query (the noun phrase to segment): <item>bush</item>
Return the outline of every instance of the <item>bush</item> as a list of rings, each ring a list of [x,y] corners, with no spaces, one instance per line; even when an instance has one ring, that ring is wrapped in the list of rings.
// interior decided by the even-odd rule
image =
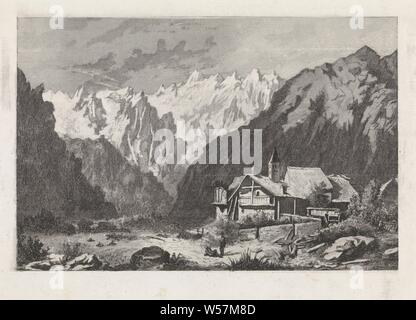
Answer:
[[[232,243],[238,240],[239,230],[239,224],[233,221],[225,220],[221,219],[214,222],[213,227],[214,235],[219,236],[222,234],[225,236],[227,243]]]
[[[170,256],[169,261],[163,264],[163,270],[194,270],[198,268],[198,264],[186,259],[181,253],[177,254],[177,256],[175,252]]]
[[[56,231],[60,233],[65,233],[63,234],[70,235],[75,234],[77,230],[76,231],[76,226],[71,223],[63,222],[58,225]]]
[[[77,257],[82,254],[81,245],[81,243],[77,242],[72,243],[70,242],[64,242],[62,248],[62,253],[64,256],[63,261],[66,262],[67,262]]]
[[[91,226],[94,224],[93,221],[85,218],[81,218],[77,225],[80,232],[91,232]]]
[[[23,221],[19,221],[19,228],[22,232],[26,230],[27,231],[37,232],[42,233],[48,234],[55,233],[63,233],[69,235],[76,233],[76,227],[71,223],[63,221],[62,218],[56,216],[50,211],[42,208],[41,212],[33,216],[27,216],[23,218]]]
[[[114,224],[114,223],[107,221],[99,221],[95,229],[94,228],[94,232],[111,232],[116,231],[118,230],[117,225]]]
[[[236,259],[230,259],[229,266],[228,264],[228,269],[233,271],[240,270],[278,270],[289,269],[282,265],[269,261],[266,257],[258,258],[256,253],[253,257],[250,252],[251,251],[247,251],[242,253],[240,257]]]
[[[375,228],[371,225],[359,218],[351,217],[337,224],[330,225],[328,228],[323,229],[319,232],[317,242],[319,243],[324,242],[328,242],[330,243],[341,237],[354,236],[358,235],[365,236],[374,236]]]
[[[330,202],[330,200],[327,195],[326,195],[328,191],[326,186],[324,182],[320,182],[322,183],[316,186],[315,186],[310,195],[308,200],[309,200],[311,206],[325,208],[329,206]]]
[[[370,224],[378,230],[381,231],[398,232],[398,208],[397,203],[387,203],[377,198],[378,189],[374,181],[370,181],[369,185],[365,189],[361,198],[357,197],[358,196],[353,197],[346,213],[346,217],[360,219],[366,223]]]
[[[24,235],[19,235],[17,243],[17,264],[22,265],[26,264],[30,262],[42,260],[46,258],[48,254],[49,248],[44,248],[44,244],[37,238],[27,237]]]
[[[53,213],[43,208],[40,212],[33,216],[28,216],[24,218],[21,227],[24,230],[32,231],[36,232],[45,233],[57,232],[59,225],[58,218],[53,215]]]

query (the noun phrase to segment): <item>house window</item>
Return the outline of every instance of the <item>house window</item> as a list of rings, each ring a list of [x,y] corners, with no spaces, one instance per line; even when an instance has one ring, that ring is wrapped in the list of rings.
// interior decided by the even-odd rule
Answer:
[[[256,196],[260,196],[260,191],[256,191]]]
[[[283,193],[286,194],[287,194],[287,186],[283,186]]]

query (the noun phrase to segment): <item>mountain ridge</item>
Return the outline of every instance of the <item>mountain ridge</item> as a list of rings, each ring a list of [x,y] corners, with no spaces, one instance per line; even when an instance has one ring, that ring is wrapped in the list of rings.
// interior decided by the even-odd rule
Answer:
[[[70,219],[79,216],[83,217],[104,218],[117,217],[118,213],[113,205],[106,200],[101,188],[90,184],[81,172],[82,160],[74,156],[74,154],[67,151],[65,143],[55,131],[54,105],[43,100],[42,95],[44,89],[43,84],[33,89],[23,73],[18,67],[17,72],[17,141],[16,150],[17,158],[16,162],[17,170],[17,218],[18,224],[22,223],[27,216],[34,216],[48,212],[55,216],[63,217]]]
[[[397,52],[382,58],[370,48],[365,47],[344,58],[312,68],[306,68],[290,79],[273,95],[270,107],[239,129],[263,129],[263,174],[266,170],[266,163],[272,151],[276,146],[280,156],[290,165],[299,166],[317,166],[322,168],[326,174],[341,173],[351,176],[353,182],[360,188],[373,178],[386,180],[397,173]],[[191,165],[179,186],[178,197],[171,215],[184,219],[203,219],[214,213],[210,205],[213,181],[221,181],[226,184],[230,184],[234,176],[242,174],[243,165]],[[242,145],[242,149],[251,147]]]

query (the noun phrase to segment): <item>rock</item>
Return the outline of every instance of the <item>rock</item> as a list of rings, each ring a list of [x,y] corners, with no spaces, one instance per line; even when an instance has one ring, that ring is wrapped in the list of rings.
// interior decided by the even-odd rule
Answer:
[[[343,252],[341,251],[331,251],[333,252],[329,252],[325,254],[324,259],[329,261],[336,260],[337,260],[342,256]]]
[[[367,259],[358,259],[350,261],[342,262],[342,266],[343,265],[357,264],[366,263],[370,261],[371,260]]]
[[[391,248],[384,251],[383,256],[385,258],[394,258],[398,257],[398,247],[394,247],[396,248]]]
[[[53,265],[50,269],[50,271],[65,271],[65,266],[63,265]]]
[[[150,247],[145,247],[136,252],[131,256],[130,263],[133,268],[137,268],[145,266],[152,266],[169,262],[170,257],[170,253],[157,246],[148,246]]]
[[[347,237],[343,237],[338,239],[328,248],[324,252],[324,259],[328,261],[339,260],[359,255],[365,251],[370,245],[374,243],[374,238],[361,236],[351,236]]]
[[[87,271],[96,270],[99,268],[95,268],[89,265],[76,265],[70,269],[67,270],[70,271]]]
[[[50,270],[51,266],[51,264],[49,260],[44,260],[42,261],[35,261],[30,263],[26,265],[24,269],[30,271],[43,271]]]
[[[47,257],[50,262],[51,265],[63,265],[64,261],[64,255],[62,254],[52,254],[54,253],[50,254],[49,253],[48,257]]]
[[[339,265],[335,263],[330,263],[322,262],[318,260],[313,266],[316,269],[333,269],[337,267]]]
[[[98,270],[102,265],[102,263],[95,254],[83,254],[73,259],[66,264],[66,269],[69,270],[73,271],[90,270]]]
[[[216,249],[213,249],[209,247],[206,247],[205,250],[204,256],[215,257],[220,257],[220,255]]]
[[[306,250],[307,254],[308,253],[314,252],[318,250],[326,245],[326,243],[322,243],[320,244],[319,244]]]

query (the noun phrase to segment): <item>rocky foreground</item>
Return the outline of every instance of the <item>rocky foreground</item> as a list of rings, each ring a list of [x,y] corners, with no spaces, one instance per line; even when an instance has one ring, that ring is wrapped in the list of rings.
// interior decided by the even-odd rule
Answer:
[[[72,271],[112,270],[116,271],[129,270],[262,270],[347,269],[354,265],[358,265],[367,270],[380,269],[397,269],[398,263],[398,242],[396,234],[385,233],[372,236],[353,235],[331,239],[324,239],[321,232],[307,236],[301,237],[280,237],[272,241],[264,241],[257,239],[235,242],[227,246],[223,257],[205,255],[207,243],[205,237],[198,237],[183,239],[176,235],[148,234],[109,237],[103,234],[85,235],[77,235],[77,241],[83,242],[81,247],[86,253],[82,253],[70,259],[61,253],[51,253],[43,260],[31,262],[21,267],[20,270],[35,271],[57,270]],[[56,243],[57,237],[48,240]],[[109,241],[102,240],[106,237]]]

